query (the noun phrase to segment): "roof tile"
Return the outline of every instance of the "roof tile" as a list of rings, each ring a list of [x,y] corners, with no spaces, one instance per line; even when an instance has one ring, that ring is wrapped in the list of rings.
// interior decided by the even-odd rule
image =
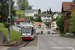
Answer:
[[[75,3],[75,2],[63,2],[62,7],[63,7],[63,11],[69,11],[74,7]]]
[[[34,22],[34,24],[38,27],[42,27],[40,25],[44,22]],[[46,24],[45,27],[47,27]]]
[[[22,17],[16,20],[14,21],[17,22],[24,22],[24,17]],[[26,17],[25,20],[25,21],[29,21]]]

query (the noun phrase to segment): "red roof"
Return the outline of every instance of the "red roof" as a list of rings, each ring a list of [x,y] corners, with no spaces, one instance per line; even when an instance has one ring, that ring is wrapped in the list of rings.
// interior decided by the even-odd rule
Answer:
[[[42,27],[40,25],[44,22],[34,22],[34,24],[38,27]],[[46,24],[45,27],[47,27]]]
[[[14,21],[17,22],[24,22],[24,17],[22,17],[16,20]],[[25,20],[25,21],[29,21],[26,17]]]
[[[75,6],[75,2],[63,2],[62,7],[63,11],[69,11]]]

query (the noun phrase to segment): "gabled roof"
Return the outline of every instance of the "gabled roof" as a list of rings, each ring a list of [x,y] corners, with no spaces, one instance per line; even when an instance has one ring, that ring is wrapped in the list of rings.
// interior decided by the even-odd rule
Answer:
[[[38,9],[33,9],[31,10],[26,10],[25,13],[29,13],[32,12],[30,13],[34,12],[38,12]]]
[[[63,1],[62,6],[63,11],[69,11],[74,7],[75,3],[75,2],[64,2]]]
[[[13,22],[24,22],[24,17],[22,17],[18,19]],[[26,17],[25,20],[25,21],[29,21]]]
[[[52,15],[50,14],[34,14],[38,16],[40,15],[41,16],[48,17],[52,17]]]
[[[44,22],[34,22],[34,24],[38,27],[42,27],[40,25]],[[47,27],[46,24],[45,27]]]
[[[75,6],[69,11],[70,13],[75,7]]]
[[[63,14],[60,12],[54,12],[53,14],[57,13],[59,15]]]

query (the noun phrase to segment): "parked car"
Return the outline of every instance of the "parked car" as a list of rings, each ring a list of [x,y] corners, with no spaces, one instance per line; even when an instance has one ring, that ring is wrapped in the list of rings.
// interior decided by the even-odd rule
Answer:
[[[52,34],[57,34],[57,33],[53,31]]]

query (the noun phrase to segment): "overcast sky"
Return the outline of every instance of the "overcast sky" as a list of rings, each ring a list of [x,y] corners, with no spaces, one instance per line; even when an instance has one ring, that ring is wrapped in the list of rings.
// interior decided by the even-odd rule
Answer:
[[[33,7],[33,9],[39,9],[39,8],[43,11],[45,11],[51,7],[51,10],[54,11],[60,11],[61,13],[62,2],[72,2],[72,0],[27,0],[29,1],[29,5],[32,5]],[[16,6],[16,3],[15,4]]]

